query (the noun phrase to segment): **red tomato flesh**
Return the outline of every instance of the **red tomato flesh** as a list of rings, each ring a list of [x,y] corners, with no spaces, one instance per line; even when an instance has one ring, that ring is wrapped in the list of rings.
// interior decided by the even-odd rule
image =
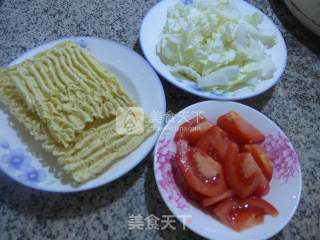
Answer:
[[[212,211],[215,216],[223,223],[236,231],[241,231],[256,225],[263,223],[265,215],[278,216],[278,211],[271,204],[260,198],[268,193],[270,189],[269,181],[272,179],[273,167],[272,163],[263,148],[258,143],[264,142],[264,135],[236,112],[230,112],[218,118],[217,125],[213,125],[204,117],[200,115],[182,124],[176,134],[174,140],[176,143],[176,157],[172,164],[173,173],[177,184],[180,188],[186,197],[198,203],[204,208],[213,207]]]
[[[224,193],[216,197],[210,197],[202,198],[202,201],[201,202],[203,207],[206,207],[214,205],[224,200],[232,197],[233,196],[233,192],[230,190],[229,190]]]
[[[198,115],[192,119],[182,124],[179,128],[175,136],[174,141],[176,142],[179,140],[185,140],[190,144],[192,144],[198,140],[207,130],[213,126],[206,118],[201,115]]]
[[[260,143],[264,141],[265,137],[262,133],[246,120],[239,115],[238,113],[234,112],[230,112],[226,114],[219,117],[217,122],[218,126],[228,133],[237,143],[241,144],[245,144]]]
[[[172,171],[175,182],[181,191],[184,195],[187,195],[189,188],[187,184],[186,185],[186,180],[185,180],[183,175],[181,171],[179,169],[177,164],[177,160],[175,158],[172,162]]]
[[[176,161],[178,168],[181,172],[187,184],[190,188],[196,192],[210,197],[217,196],[225,192],[227,189],[224,179],[223,173],[221,165],[210,157],[203,153],[198,150],[190,148],[190,147],[186,141],[181,140],[176,143],[177,148],[176,153]]]
[[[187,138],[189,143],[192,144],[199,140],[205,133],[208,130],[214,125],[207,121],[202,121],[204,122],[199,123],[190,129],[190,130],[189,134]]]
[[[205,196],[196,192],[190,188],[187,184],[187,183],[177,165],[177,161],[173,160],[175,161],[172,161],[172,170],[175,182],[185,197],[189,198],[189,199],[197,202],[200,203]]]
[[[227,151],[229,143],[229,139],[227,135],[222,129],[217,126],[212,126],[198,141],[195,146],[216,160],[220,162],[219,163],[223,164]]]
[[[269,158],[267,154],[261,146],[257,144],[248,144],[243,147],[243,151],[251,153],[259,167],[260,167],[264,175],[267,179],[269,182],[272,178],[273,172],[273,164],[271,160]]]
[[[221,222],[230,227],[236,231],[241,231],[256,225],[263,223],[264,219],[264,215],[268,214],[274,217],[278,215],[278,211],[269,203],[262,199],[254,198],[250,198],[246,200],[242,200],[237,198],[231,198],[224,201],[218,205],[213,209],[213,213]]]
[[[261,199],[263,198],[252,197],[250,198],[245,200],[241,200],[241,201],[244,206],[246,205],[250,206],[249,207],[262,209],[264,212],[264,214],[270,215],[273,217],[279,216],[278,215],[279,213],[275,207],[271,204],[265,200]]]
[[[256,190],[253,194],[254,196],[259,197],[265,196],[265,195],[269,193],[270,189],[270,186],[268,181],[264,176],[263,178],[262,176],[261,181]]]
[[[195,201],[197,203],[201,203],[203,198],[205,198],[207,197],[195,191],[190,188],[189,188],[187,193],[186,196],[191,200]]]
[[[253,194],[261,183],[264,176],[261,170],[253,158],[250,153],[244,153],[236,154],[239,150],[235,143],[231,143],[229,149],[228,157],[226,160],[224,168],[224,171],[226,178],[227,183],[232,190],[237,195],[242,198],[246,198]]]

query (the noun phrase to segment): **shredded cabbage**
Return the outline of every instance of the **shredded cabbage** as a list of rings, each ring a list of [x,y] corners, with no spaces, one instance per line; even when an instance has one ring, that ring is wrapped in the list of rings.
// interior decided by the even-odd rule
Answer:
[[[159,40],[156,47],[156,52],[164,64],[169,65],[172,74],[181,78],[196,82],[200,88],[207,90],[221,92],[234,91],[245,86],[253,86],[259,81],[272,78],[276,69],[271,57],[267,52],[267,49],[273,47],[276,43],[275,33],[269,29],[267,30],[260,27],[263,20],[263,16],[257,12],[251,15],[243,15],[232,0],[194,0],[192,4],[185,5],[179,2],[175,6],[168,9],[166,22]]]

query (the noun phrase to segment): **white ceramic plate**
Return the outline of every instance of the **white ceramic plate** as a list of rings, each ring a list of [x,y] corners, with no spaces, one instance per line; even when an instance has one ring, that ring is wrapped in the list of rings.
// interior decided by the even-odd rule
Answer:
[[[54,192],[72,192],[81,191],[97,187],[110,182],[120,177],[135,167],[141,161],[145,158],[154,145],[160,132],[156,132],[134,151],[124,158],[118,161],[103,174],[97,178],[77,187],[62,182],[50,172],[48,166],[44,166],[42,159],[53,163],[57,160],[41,148],[39,142],[34,141],[32,136],[28,135],[21,126],[15,122],[13,118],[6,111],[2,105],[0,111],[0,166],[3,172],[24,185],[37,189]],[[162,86],[159,78],[147,62],[139,55],[129,48],[114,42],[107,40],[89,37],[72,37],[50,42],[35,48],[27,52],[11,63],[10,65],[17,64],[27,59],[40,52],[52,47],[57,44],[67,40],[71,40],[77,43],[82,47],[86,48],[112,72],[117,75],[122,85],[126,91],[145,112],[149,114],[155,111],[160,114],[164,114],[166,109],[165,98]]]
[[[255,110],[242,104],[231,102],[225,102],[207,101],[192,105],[183,110],[170,120],[163,130],[155,147],[154,170],[157,185],[163,199],[174,215],[191,230],[205,238],[219,240],[257,240],[268,239],[280,231],[291,219],[299,203],[302,183],[300,167],[298,157],[287,137],[275,123],[262,114]],[[270,191],[264,198],[277,208],[279,212],[278,216],[274,218],[266,215],[264,224],[256,226],[250,229],[240,232],[236,232],[225,226],[214,218],[193,205],[183,196],[175,182],[172,172],[171,162],[174,158],[176,149],[173,140],[174,136],[179,125],[199,113],[202,114],[212,122],[216,122],[217,118],[230,111],[235,111],[244,117],[266,135],[264,146],[274,165],[273,177],[270,186]]]
[[[310,0],[306,1],[296,0],[287,0],[283,1],[285,2],[291,12],[308,28],[319,36],[320,36],[320,20],[319,16],[320,8],[320,4],[319,0]]]
[[[190,81],[181,79],[171,74],[167,65],[164,64],[156,53],[156,47],[158,40],[166,21],[167,9],[172,6],[173,6],[179,1],[181,1],[186,4],[193,2],[191,0],[163,0],[152,8],[144,18],[140,31],[140,44],[146,58],[160,75],[176,86],[188,92],[205,98],[221,100],[240,100],[256,96],[266,91],[279,81],[281,76],[284,72],[287,60],[287,49],[283,38],[280,32],[272,20],[255,7],[242,0],[234,0],[240,11],[247,15],[257,11],[261,13],[264,17],[264,20],[261,26],[266,29],[271,29],[276,33],[277,43],[274,47],[268,50],[277,68],[273,78],[269,80],[261,81],[253,90],[247,87],[238,90],[232,93],[218,94],[200,89],[197,84]]]

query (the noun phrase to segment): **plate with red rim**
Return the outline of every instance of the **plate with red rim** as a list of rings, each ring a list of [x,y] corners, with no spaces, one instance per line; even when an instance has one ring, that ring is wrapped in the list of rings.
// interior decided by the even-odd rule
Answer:
[[[258,240],[267,239],[273,236],[283,229],[293,216],[299,204],[302,186],[301,171],[298,156],[288,138],[282,130],[271,120],[261,113],[250,107],[234,102],[204,101],[190,106],[182,110],[171,119],[164,128],[156,144],[154,158],[154,172],[157,185],[162,198],[170,210],[178,219],[183,224],[188,228],[199,235],[209,239],[216,239],[241,240],[254,239]],[[279,212],[277,217],[266,216],[263,224],[255,226],[249,229],[239,232],[234,231],[221,223],[208,213],[203,211],[187,199],[180,190],[175,181],[172,171],[172,167],[171,163],[175,156],[175,150],[174,136],[179,126],[186,121],[200,114],[213,123],[217,121],[218,117],[230,111],[235,111],[245,118],[264,134],[266,138],[263,145],[274,165],[273,177],[270,183],[270,192],[263,198],[276,207]]]

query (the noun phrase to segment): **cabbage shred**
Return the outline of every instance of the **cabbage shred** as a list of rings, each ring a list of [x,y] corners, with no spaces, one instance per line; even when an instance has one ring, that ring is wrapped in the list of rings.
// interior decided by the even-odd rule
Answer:
[[[254,86],[258,81],[271,79],[276,69],[269,53],[267,53],[267,49],[272,48],[276,43],[275,33],[269,29],[264,29],[260,26],[263,21],[263,16],[257,12],[250,15],[244,15],[238,10],[234,1],[230,0],[196,0],[191,4],[185,5],[179,2],[175,6],[168,9],[166,22],[159,40],[156,47],[156,52],[164,64],[169,65],[171,73],[178,77],[196,82],[200,88],[211,91],[224,92],[235,91],[246,86]]]

